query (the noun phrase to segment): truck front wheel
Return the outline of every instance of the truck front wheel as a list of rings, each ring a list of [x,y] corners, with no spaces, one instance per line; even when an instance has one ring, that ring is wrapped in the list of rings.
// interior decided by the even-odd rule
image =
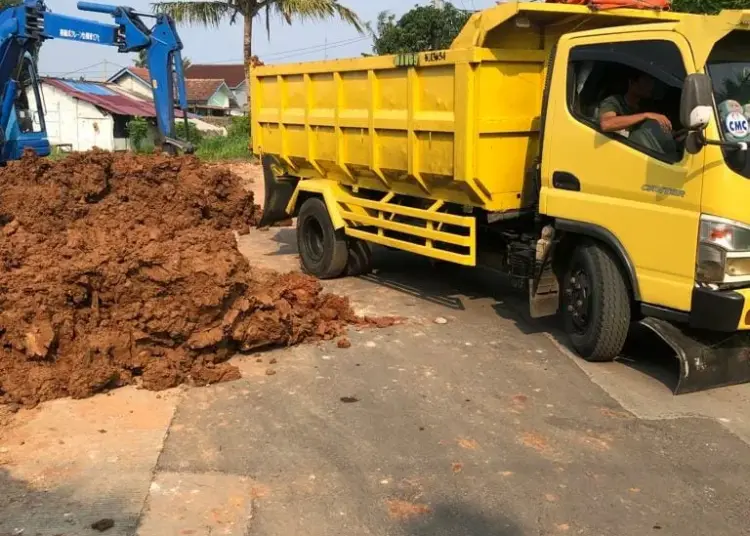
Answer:
[[[349,256],[348,246],[343,231],[334,229],[328,210],[324,202],[318,198],[309,198],[303,204],[299,212],[297,223],[297,241],[302,267],[305,272],[321,279],[332,279],[341,276],[346,269]]]
[[[612,361],[621,353],[626,340],[631,320],[630,296],[625,280],[616,260],[606,248],[594,242],[587,242],[577,247],[574,252],[563,283],[563,313],[565,328],[571,339],[574,348],[586,361],[599,362]]]

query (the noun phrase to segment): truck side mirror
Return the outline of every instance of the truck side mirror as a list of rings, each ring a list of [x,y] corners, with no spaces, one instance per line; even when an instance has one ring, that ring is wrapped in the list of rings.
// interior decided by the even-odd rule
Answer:
[[[681,99],[680,118],[683,128],[692,131],[702,131],[708,126],[713,112],[713,94],[711,81],[707,74],[695,73],[687,76],[684,83]]]

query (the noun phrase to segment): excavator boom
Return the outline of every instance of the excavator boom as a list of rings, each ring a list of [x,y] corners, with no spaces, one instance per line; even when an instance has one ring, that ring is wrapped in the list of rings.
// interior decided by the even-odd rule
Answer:
[[[31,147],[39,154],[49,154],[49,149],[40,97],[39,79],[32,59],[46,40],[60,39],[113,47],[123,54],[145,50],[158,128],[165,149],[192,152],[192,147],[189,143],[178,140],[175,135],[175,107],[179,108],[187,122],[187,99],[181,52],[183,46],[173,21],[165,14],[155,15],[140,13],[128,7],[85,2],[78,2],[78,10],[106,14],[114,18],[112,24],[59,14],[50,11],[43,0],[25,0],[21,5],[3,10],[0,14],[0,86],[2,90],[0,102],[0,141],[2,145],[0,162],[19,158],[25,148]],[[25,132],[19,126],[29,88],[37,101],[38,116],[34,119],[41,127],[40,132]],[[155,22],[151,27],[144,22],[144,18],[153,18]]]

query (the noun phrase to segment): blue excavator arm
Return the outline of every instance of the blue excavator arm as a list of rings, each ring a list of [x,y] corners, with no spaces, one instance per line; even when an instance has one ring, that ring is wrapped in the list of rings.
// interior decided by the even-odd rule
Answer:
[[[111,15],[114,25],[55,13],[48,10],[43,0],[24,0],[23,4],[16,7],[8,8],[0,13],[0,85],[3,89],[0,104],[0,141],[5,142],[9,126],[14,120],[14,103],[17,96],[24,58],[36,51],[43,42],[52,39],[61,39],[114,47],[121,53],[145,51],[152,89],[158,129],[166,147],[191,152],[192,147],[189,143],[175,139],[175,108],[182,110],[184,119],[187,123],[187,98],[181,53],[183,46],[174,23],[168,16],[139,13],[128,7],[107,5],[82,1],[78,3],[79,10]],[[155,23],[150,27],[145,24],[144,18],[154,19]],[[6,151],[2,151],[5,158],[12,157]]]

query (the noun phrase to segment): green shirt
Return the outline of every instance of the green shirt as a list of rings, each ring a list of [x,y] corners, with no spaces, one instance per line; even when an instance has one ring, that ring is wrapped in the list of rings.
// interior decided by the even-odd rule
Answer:
[[[628,138],[635,143],[651,150],[662,153],[666,152],[663,144],[675,144],[670,136],[665,135],[661,129],[657,126],[641,122],[626,129],[617,131],[622,135]],[[625,116],[637,114],[639,110],[631,108],[627,103],[622,95],[612,95],[601,102],[599,109],[599,117],[604,114],[609,112],[613,112],[618,116]]]
[[[637,114],[638,110],[632,108],[628,105],[623,96],[617,95],[612,95],[602,101],[599,107],[599,117],[606,113],[613,112],[618,116],[625,116]],[[629,132],[634,127],[630,127]]]

